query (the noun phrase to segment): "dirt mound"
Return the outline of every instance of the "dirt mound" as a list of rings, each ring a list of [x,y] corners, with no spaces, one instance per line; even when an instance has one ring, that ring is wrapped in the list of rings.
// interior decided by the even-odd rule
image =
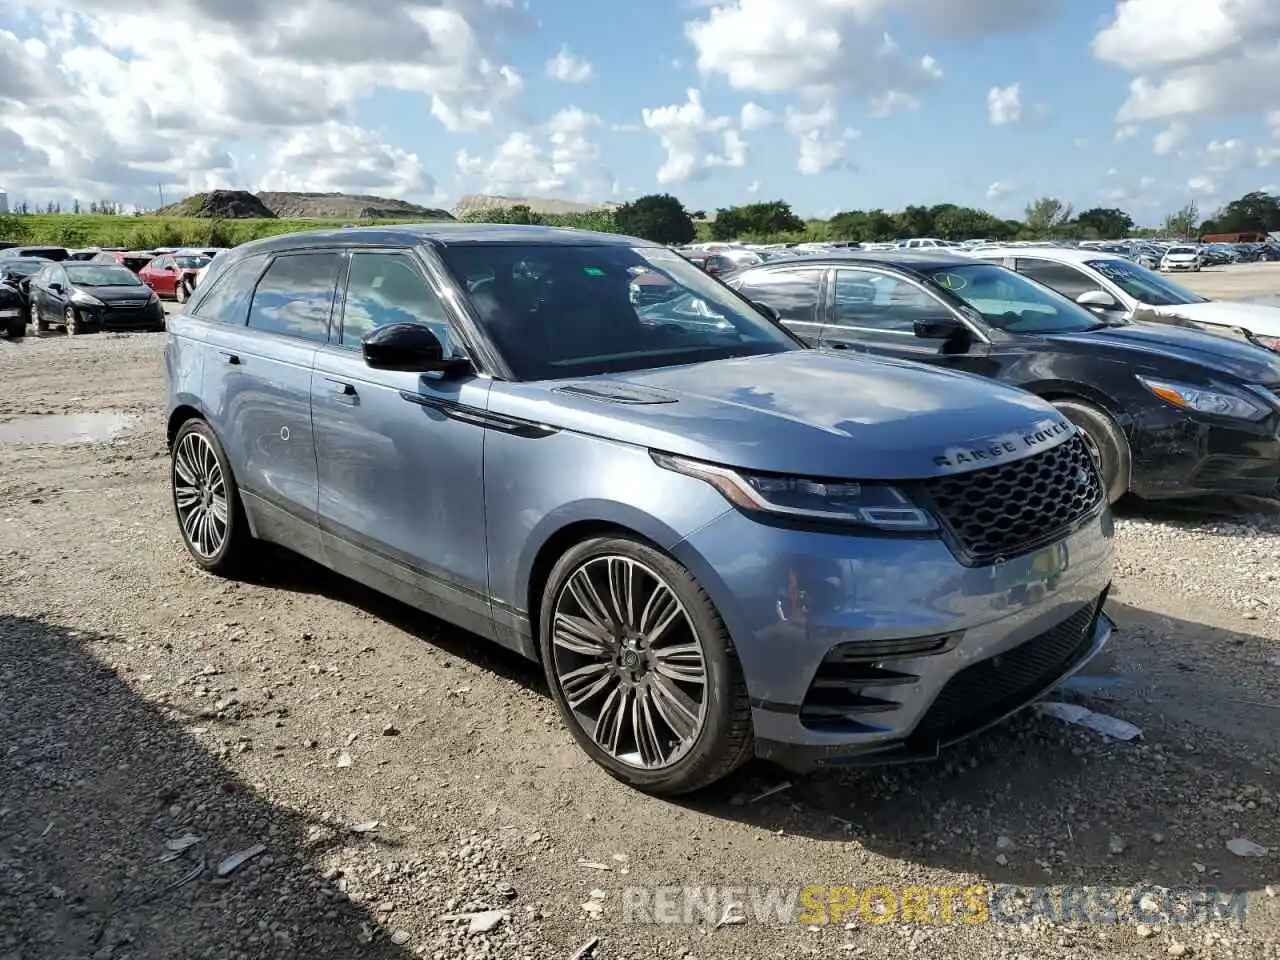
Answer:
[[[155,212],[157,216],[190,217],[217,219],[274,219],[277,215],[255,195],[246,191],[228,190],[215,190],[210,192],[196,194],[181,201],[163,207]]]
[[[476,215],[489,210],[504,210],[516,206],[527,206],[533,213],[551,215],[562,215],[615,209],[620,205],[611,202],[589,203],[552,198],[530,197],[514,197],[498,195],[473,194],[462,197],[454,208],[453,215],[459,218]]]
[[[400,200],[368,195],[354,195],[335,193],[282,192],[265,191],[258,194],[257,198],[280,218],[300,219],[313,218],[361,220],[366,219],[393,219],[448,220],[453,218],[447,211],[426,207]]]

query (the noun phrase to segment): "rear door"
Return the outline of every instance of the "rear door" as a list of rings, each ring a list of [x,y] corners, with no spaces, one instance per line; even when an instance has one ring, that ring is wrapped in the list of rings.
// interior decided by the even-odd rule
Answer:
[[[827,265],[815,264],[750,270],[731,281],[730,285],[748,299],[771,307],[777,311],[782,321],[793,333],[812,346],[818,346],[822,329],[822,309],[826,279],[829,272]]]
[[[275,254],[257,281],[248,304],[246,323],[211,324],[206,336],[208,352],[204,365],[204,395],[210,408],[208,414],[231,459],[254,533],[312,557],[321,557],[317,524],[318,475],[311,412],[311,375],[318,346],[325,344],[344,255],[337,251],[313,250]],[[198,305],[202,314],[230,280],[233,267]],[[229,296],[237,290],[227,285]]]

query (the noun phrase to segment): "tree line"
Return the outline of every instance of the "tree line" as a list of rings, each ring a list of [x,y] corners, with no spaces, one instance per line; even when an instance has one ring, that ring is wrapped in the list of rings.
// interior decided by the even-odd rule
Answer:
[[[881,209],[841,211],[827,220],[799,218],[785,200],[775,200],[717,209],[712,216],[687,208],[670,193],[647,195],[613,209],[567,214],[538,214],[526,206],[481,211],[464,218],[476,221],[551,225],[622,233],[666,244],[686,244],[698,240],[765,242],[818,241],[886,242],[914,237],[930,237],[946,240],[1101,240],[1148,236],[1192,238],[1209,234],[1280,231],[1280,197],[1255,191],[1229,203],[1204,220],[1195,202],[1168,214],[1159,227],[1139,228],[1130,214],[1116,207],[1094,207],[1077,213],[1072,205],[1054,197],[1039,198],[1026,205],[1022,219],[1006,219],[977,208],[946,203],[930,206],[914,205],[892,212]]]

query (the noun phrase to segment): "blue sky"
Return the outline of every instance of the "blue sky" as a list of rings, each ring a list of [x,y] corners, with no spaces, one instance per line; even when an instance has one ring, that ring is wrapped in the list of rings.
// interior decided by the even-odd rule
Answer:
[[[382,15],[334,0],[279,0],[227,5],[205,0],[163,0],[146,12],[123,0],[58,0],[35,7],[23,1],[1,20],[0,69],[0,183],[16,196],[110,196],[146,204],[161,184],[169,197],[207,187],[358,190],[448,205],[464,193],[488,192],[613,201],[666,189],[697,209],[782,197],[807,216],[843,209],[957,201],[1013,217],[1036,196],[1056,195],[1078,206],[1121,206],[1148,223],[1194,199],[1205,210],[1280,180],[1280,6],[1272,0],[776,0],[596,4],[568,0],[380,0]],[[561,54],[564,70],[552,77],[548,63]]]

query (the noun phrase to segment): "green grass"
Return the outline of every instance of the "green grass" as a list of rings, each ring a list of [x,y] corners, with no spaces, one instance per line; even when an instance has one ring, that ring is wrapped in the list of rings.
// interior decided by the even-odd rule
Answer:
[[[329,219],[217,219],[115,215],[33,214],[27,215],[0,215],[0,240],[32,245],[53,245],[71,248],[92,247],[123,247],[131,249],[149,249],[162,246],[201,246],[228,247],[259,238],[302,231],[338,227],[350,222],[365,225],[414,221],[390,220],[386,221]]]

